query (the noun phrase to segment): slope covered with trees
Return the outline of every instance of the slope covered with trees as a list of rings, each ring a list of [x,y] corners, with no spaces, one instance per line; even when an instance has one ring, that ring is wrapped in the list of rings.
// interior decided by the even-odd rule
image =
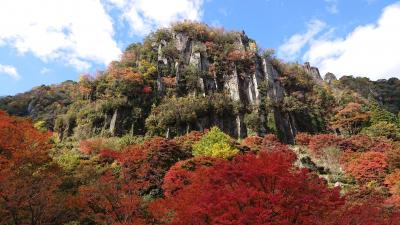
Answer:
[[[400,91],[398,79],[371,81],[365,78],[342,77],[338,81],[333,74],[328,73],[323,80],[317,68],[304,64],[287,63],[275,57],[272,50],[261,50],[254,41],[241,32],[230,32],[198,23],[183,22],[150,34],[142,43],[134,43],[127,48],[119,61],[112,62],[105,71],[82,75],[78,81],[68,81],[55,85],[37,87],[28,92],[0,99],[0,210],[0,224],[209,224],[399,224],[400,218],[400,131],[399,104],[396,93]]]

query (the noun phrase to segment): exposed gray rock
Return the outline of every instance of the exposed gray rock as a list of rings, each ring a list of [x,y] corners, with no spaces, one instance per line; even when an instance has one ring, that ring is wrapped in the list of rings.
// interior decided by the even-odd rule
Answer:
[[[332,82],[338,79],[336,77],[333,73],[327,72],[329,73],[326,73],[324,77],[324,81],[325,81],[329,84],[330,84],[334,83]]]
[[[316,80],[318,81],[322,81],[322,77],[321,76],[318,68],[314,67],[311,66],[309,62],[305,62],[304,65],[305,70]]]
[[[238,101],[240,100],[239,89],[239,80],[237,72],[236,65],[233,70],[233,74],[225,77],[224,78],[225,83],[225,87],[228,91],[230,95],[233,100]]]
[[[209,74],[209,69],[213,61],[207,54],[207,50],[204,43],[190,39],[186,33],[173,33],[172,38],[176,48],[179,53],[179,60],[171,62],[165,57],[163,49],[167,44],[165,41],[161,41],[158,46],[158,76],[157,83],[159,92],[163,92],[164,88],[162,83],[163,69],[168,68],[174,68],[177,84],[177,88],[185,89],[185,74],[181,74],[189,65],[199,71],[198,84],[199,90],[189,90],[188,94],[195,95],[199,94],[204,96],[217,91],[226,91],[230,96],[232,100],[239,102],[243,105],[247,106],[252,105],[260,120],[259,135],[266,135],[267,112],[273,112],[277,130],[282,140],[288,143],[293,143],[297,128],[295,116],[287,112],[283,112],[280,108],[265,109],[262,99],[268,99],[272,102],[281,103],[286,95],[285,91],[279,80],[280,75],[271,62],[271,58],[261,57],[255,53],[255,71],[250,74],[238,70],[236,64],[232,63],[230,73],[222,74]],[[223,130],[233,136],[241,138],[247,136],[247,130],[244,121],[244,112],[232,118],[202,118],[194,124],[179,128],[177,132],[185,133],[190,129],[197,129],[202,130],[211,126],[218,126]],[[250,49],[249,45],[250,41],[244,33],[238,33],[237,39],[234,44],[234,48],[238,50],[243,50]],[[316,82],[322,82],[318,68],[310,66],[308,62],[303,66]],[[261,87],[267,88],[267,92],[260,92]]]
[[[118,113],[118,109],[117,108],[114,112],[114,113],[110,122],[110,126],[109,130],[112,136],[113,134],[114,136],[115,132],[116,125]]]

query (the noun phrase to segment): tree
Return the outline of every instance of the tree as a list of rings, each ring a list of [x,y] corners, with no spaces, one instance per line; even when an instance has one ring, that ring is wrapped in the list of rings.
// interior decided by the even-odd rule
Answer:
[[[369,120],[370,114],[366,109],[364,109],[362,105],[357,103],[352,102],[350,103],[349,103],[341,110],[336,114],[331,122],[331,126],[333,129],[337,129],[344,134],[351,135],[353,135],[359,133],[365,124]]]
[[[162,190],[161,188],[164,176],[171,166],[173,166],[176,162],[190,158],[191,154],[179,148],[174,140],[170,140],[158,137],[156,137],[144,142],[143,145],[135,145],[127,147],[120,155],[118,159],[123,168],[125,176],[130,180],[141,184],[141,194],[148,194],[154,197],[162,196]]]
[[[150,208],[152,213],[162,222],[174,224],[317,224],[322,223],[332,210],[344,203],[339,194],[338,188],[331,189],[327,187],[326,182],[304,170],[300,170],[292,167],[294,156],[276,149],[271,152],[262,151],[259,155],[249,154],[238,156],[232,161],[225,161],[214,166],[196,169],[190,183],[174,195],[154,202]]]
[[[49,143],[50,133],[36,130],[30,121],[9,116],[0,110],[0,217],[1,219],[0,224],[54,224],[66,222],[69,215],[65,209],[58,188],[61,182],[60,177],[61,172],[59,167],[53,163],[48,154],[51,147]]]
[[[396,124],[387,122],[385,121],[379,121],[381,122],[373,123],[371,126],[364,129],[363,132],[364,133],[372,137],[383,137],[391,139],[398,140],[400,137],[400,130],[398,126]]]
[[[94,183],[90,185],[80,187],[78,196],[74,199],[74,203],[80,213],[80,220],[83,221],[87,220],[95,222],[97,224],[115,224],[122,225],[139,224],[148,224],[145,219],[144,208],[143,210],[144,205],[139,194],[140,184],[134,182],[126,179],[123,177],[118,178],[110,173],[107,173],[101,177]]]
[[[381,122],[385,122],[389,123],[396,124],[396,115],[388,111],[381,107],[376,104],[373,104],[371,107],[371,123],[374,124]]]
[[[384,184],[387,185],[391,194],[391,196],[388,201],[398,206],[399,208],[400,204],[400,169],[397,169],[387,176],[386,176]]]
[[[232,146],[232,140],[229,136],[224,133],[217,127],[213,127],[210,131],[203,136],[198,142],[193,145],[193,156],[208,156],[212,157],[231,158],[236,155],[240,151],[238,149]]]
[[[168,197],[176,196],[179,192],[187,186],[193,183],[193,179],[195,179],[195,171],[201,168],[206,168],[214,166],[224,161],[222,159],[209,157],[196,157],[194,158],[178,162],[169,169],[164,178],[163,186],[162,186],[165,196]]]
[[[356,179],[359,184],[365,184],[371,181],[375,181],[379,183],[383,183],[384,177],[385,177],[388,165],[385,154],[381,152],[368,151],[370,152],[361,153],[360,156],[348,162],[345,168],[346,172],[350,174]]]

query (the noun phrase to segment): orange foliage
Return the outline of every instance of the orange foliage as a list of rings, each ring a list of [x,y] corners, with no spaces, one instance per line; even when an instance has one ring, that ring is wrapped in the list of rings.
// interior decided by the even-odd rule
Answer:
[[[257,151],[261,150],[261,149],[263,142],[263,138],[262,138],[258,136],[249,136],[242,140],[241,144],[249,148],[253,151]]]
[[[49,143],[50,132],[40,132],[33,127],[32,123],[26,120],[9,116],[0,110],[0,216],[1,224],[48,224],[57,223],[62,224],[66,217],[59,214],[64,208],[56,193],[60,180],[60,170],[51,160],[48,154],[51,147]]]
[[[312,137],[313,136],[307,133],[297,133],[295,138],[297,146],[298,145],[302,145],[307,146],[309,143]]]
[[[384,184],[387,185],[392,196],[389,198],[389,202],[398,206],[399,208],[400,206],[400,169],[397,169],[392,173],[387,176],[386,176]]]
[[[339,129],[350,135],[355,134],[357,134],[361,129],[361,125],[365,122],[369,120],[370,116],[370,112],[364,111],[361,104],[352,102],[345,107],[336,114],[332,122],[331,123],[332,128],[335,129]]]
[[[276,148],[278,147],[282,148],[286,148],[286,146],[281,143],[276,136],[272,134],[268,134],[263,137],[264,138],[257,136],[250,136],[244,139],[241,144],[249,148],[254,151],[261,151],[259,150],[266,151],[271,151]]]
[[[101,138],[97,138],[93,139],[90,139],[81,141],[80,143],[79,150],[83,153],[89,155],[93,155],[97,154],[102,150],[107,149],[107,143],[105,139]]]
[[[176,77],[172,77],[172,76],[170,77],[163,77],[162,80],[166,87],[172,88],[176,86],[177,82]]]
[[[236,49],[228,53],[227,58],[230,61],[238,61],[245,58],[246,54],[246,52],[242,50],[240,50]]]
[[[398,169],[400,169],[400,147],[396,146],[393,146],[392,148],[386,151],[385,151],[387,159],[389,165],[389,169],[392,171]]]
[[[134,71],[133,68],[129,67],[120,67],[116,65],[112,64],[109,65],[108,71],[109,77],[113,78],[114,79],[122,79],[130,81],[138,82],[139,83],[143,83],[143,76],[139,73]]]
[[[386,159],[385,153],[377,152],[370,151],[368,152],[362,153],[356,158],[348,163],[345,167],[346,172],[350,173],[360,184],[364,184],[371,181],[377,181],[382,184],[384,179],[386,172],[388,165]]]

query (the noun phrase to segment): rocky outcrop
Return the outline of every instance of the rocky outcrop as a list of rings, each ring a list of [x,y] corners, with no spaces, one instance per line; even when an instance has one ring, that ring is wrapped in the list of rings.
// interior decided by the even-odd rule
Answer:
[[[275,120],[277,130],[283,140],[288,143],[293,143],[296,130],[293,117],[287,113],[283,112],[279,108],[267,109],[261,107],[262,99],[268,98],[275,102],[281,102],[285,95],[285,91],[279,81],[279,74],[271,62],[271,59],[259,56],[255,52],[253,59],[255,69],[251,72],[243,71],[239,71],[236,64],[234,62],[224,74],[217,74],[214,72],[213,76],[204,76],[201,74],[209,74],[210,67],[213,66],[212,59],[207,54],[206,47],[204,43],[192,39],[184,33],[173,33],[172,38],[180,59],[175,62],[168,62],[168,59],[164,56],[163,49],[166,45],[165,41],[159,42],[158,57],[158,75],[160,81],[164,75],[161,70],[166,66],[173,65],[176,77],[178,87],[185,84],[185,75],[183,71],[189,67],[194,68],[200,74],[197,78],[198,86],[198,90],[190,90],[189,94],[203,96],[219,91],[228,93],[232,100],[244,105],[253,105],[259,116],[260,125],[258,131],[260,135],[265,135],[267,130],[266,125],[267,111],[272,112]],[[240,111],[235,118],[222,118],[204,119],[198,122],[197,127],[192,129],[202,129],[215,125],[236,138],[243,138],[247,136],[247,129],[244,120],[245,114]],[[249,46],[249,40],[245,34],[238,34],[237,39],[234,43],[234,49],[245,51],[255,50],[255,46]],[[309,63],[305,63],[304,68],[314,79],[322,81],[318,68],[311,67]],[[268,89],[267,93],[260,92],[261,85],[267,85]],[[159,90],[163,92],[161,81],[159,85]],[[186,132],[188,128],[179,129]]]
[[[331,84],[338,79],[336,77],[333,73],[327,72],[329,73],[326,73],[324,77],[324,81],[328,83],[329,84]]]
[[[309,62],[305,62],[303,67],[304,67],[307,72],[317,81],[322,81],[322,77],[321,76],[318,68],[316,67],[312,67]]]

